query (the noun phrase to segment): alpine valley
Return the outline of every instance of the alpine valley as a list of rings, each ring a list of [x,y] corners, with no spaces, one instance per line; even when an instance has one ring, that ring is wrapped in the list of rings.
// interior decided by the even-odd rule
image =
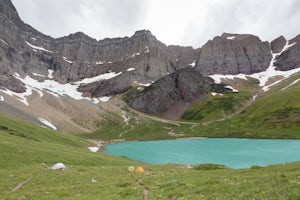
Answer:
[[[109,184],[116,185],[115,197],[106,199],[140,199],[141,195],[137,195],[134,191],[148,184],[150,190],[159,192],[152,195],[153,199],[160,199],[158,194],[169,195],[168,199],[177,199],[181,196],[201,197],[185,186],[193,183],[192,178],[201,174],[203,182],[207,172],[192,171],[193,177],[183,170],[181,181],[172,181],[180,177],[174,169],[168,172],[169,166],[154,166],[152,170],[159,170],[157,177],[167,177],[160,184],[155,185],[157,178],[134,176],[134,182],[127,183],[124,176],[117,173],[128,173],[116,166],[126,166],[136,162],[123,158],[118,158],[99,153],[99,155],[89,153],[86,147],[114,140],[151,140],[193,137],[234,137],[257,138],[279,138],[300,139],[300,35],[288,39],[281,36],[272,41],[261,41],[256,35],[224,33],[211,39],[200,48],[166,45],[160,41],[148,30],[139,30],[129,37],[103,39],[98,41],[80,32],[59,38],[53,38],[42,33],[22,21],[11,0],[0,0],[0,152],[8,152],[0,158],[0,175],[7,176],[0,184],[4,197],[15,199],[48,199],[61,197],[67,199],[76,194],[76,199],[95,199],[96,186],[91,188],[91,193],[87,193],[87,183],[82,186],[79,179],[83,177],[83,170],[90,177],[94,176],[91,171],[101,164],[104,173],[116,173],[114,181],[107,175],[97,178],[106,181],[101,187],[106,193],[110,191]],[[258,178],[253,182],[252,177],[261,177],[261,171],[239,171],[223,169],[225,173],[212,173],[204,184],[216,187],[216,176],[230,174],[227,183],[233,186],[238,177],[246,181],[234,188],[245,193],[244,198],[283,199],[282,191],[288,189],[291,193],[291,199],[298,199],[299,185],[299,163],[287,165],[290,171],[286,172],[284,167],[278,166],[262,169],[272,177],[262,181]],[[64,195],[65,184],[53,189],[46,181],[51,176],[49,171],[42,172],[41,163],[49,165],[59,159],[75,167],[66,172],[66,178],[61,174],[55,175],[57,179],[71,181],[71,176],[79,177],[73,182],[80,185]],[[225,185],[219,194],[203,188],[206,199],[239,199],[230,187]],[[26,178],[31,176],[36,188],[43,184],[52,189],[40,188],[34,191],[27,188],[11,194],[10,189]],[[272,191],[272,183],[277,183],[277,197]],[[264,194],[259,185],[270,183]],[[176,186],[186,192],[171,193]],[[32,163],[33,176],[27,171]],[[16,153],[17,149],[23,152],[24,158]],[[277,182],[280,178],[286,180],[282,185]],[[42,177],[40,181],[34,180],[36,176]],[[247,180],[251,186],[252,190],[248,190]],[[295,183],[294,187],[289,187],[291,182]],[[279,174],[271,174],[277,170]],[[54,192],[61,189],[60,193]]]

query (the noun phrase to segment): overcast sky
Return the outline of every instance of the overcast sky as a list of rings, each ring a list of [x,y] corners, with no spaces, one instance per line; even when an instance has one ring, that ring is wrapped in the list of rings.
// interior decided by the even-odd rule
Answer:
[[[94,38],[101,39],[108,37],[121,37],[134,35],[135,30],[148,29],[161,41],[166,44],[175,44],[189,46],[200,47],[207,41],[215,36],[220,35],[224,32],[235,33],[247,33],[257,35],[263,40],[270,41],[283,34],[288,40],[300,34],[300,0],[12,0],[18,11],[20,16],[24,21],[45,34],[55,37],[59,37],[67,35],[74,32],[81,31]]]

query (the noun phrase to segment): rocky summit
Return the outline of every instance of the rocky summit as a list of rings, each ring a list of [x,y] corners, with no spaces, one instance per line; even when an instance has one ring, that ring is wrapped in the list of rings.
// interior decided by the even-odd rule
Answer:
[[[204,76],[220,74],[221,75],[233,75],[242,74],[249,75],[266,71],[273,62],[275,69],[286,71],[300,67],[300,35],[289,41],[282,36],[271,42],[261,40],[256,36],[248,34],[235,34],[225,33],[210,40],[200,48],[196,49],[191,47],[173,46],[167,46],[160,41],[148,30],[136,31],[131,37],[109,38],[97,41],[81,32],[74,33],[60,38],[53,38],[42,33],[22,21],[10,0],[0,0],[0,90],[10,95],[27,94],[29,89],[41,91],[56,95],[68,95],[66,91],[72,87],[73,93],[80,97],[89,99],[111,96],[121,94],[135,88],[148,86],[155,82],[155,87],[144,94],[135,96],[128,104],[134,108],[143,112],[158,113],[168,110],[173,103],[179,101],[189,102],[199,95],[206,92],[211,85]],[[68,89],[60,89],[58,93],[53,91],[54,85],[68,86]],[[41,88],[36,87],[40,83]],[[38,84],[34,84],[27,85],[34,82]],[[277,58],[273,58],[276,53]]]

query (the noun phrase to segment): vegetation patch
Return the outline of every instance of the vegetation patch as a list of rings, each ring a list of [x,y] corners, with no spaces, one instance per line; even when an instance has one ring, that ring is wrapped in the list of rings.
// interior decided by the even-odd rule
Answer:
[[[197,165],[193,167],[193,169],[198,170],[212,170],[223,169],[228,168],[224,165],[212,164],[200,164],[202,165]]]

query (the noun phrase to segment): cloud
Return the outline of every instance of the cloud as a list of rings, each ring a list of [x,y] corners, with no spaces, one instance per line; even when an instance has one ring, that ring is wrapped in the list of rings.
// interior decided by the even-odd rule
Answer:
[[[113,37],[124,36],[129,32],[134,32],[138,27],[142,18],[140,18],[143,9],[144,11],[146,3],[138,0],[129,0],[125,1],[121,0],[73,0],[12,0],[20,14],[20,15],[23,20],[39,30],[54,37],[60,37],[79,31],[85,32],[87,34],[98,39],[106,37]]]
[[[283,34],[288,40],[300,33],[298,26],[300,19],[300,1],[296,0],[246,0],[242,1],[238,0],[191,0],[187,1],[183,0],[83,0],[12,0],[23,20],[44,33],[56,37],[60,37],[74,32],[81,31],[97,39],[101,39],[107,37],[120,37],[132,35],[136,30],[143,29],[149,29],[158,39],[167,44],[189,45],[196,47],[200,47],[207,41],[217,35],[221,35],[223,32],[238,33],[247,33],[259,36],[262,40],[266,40],[270,41]]]

